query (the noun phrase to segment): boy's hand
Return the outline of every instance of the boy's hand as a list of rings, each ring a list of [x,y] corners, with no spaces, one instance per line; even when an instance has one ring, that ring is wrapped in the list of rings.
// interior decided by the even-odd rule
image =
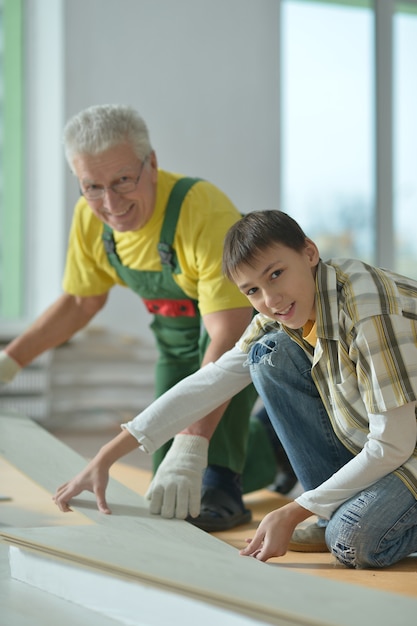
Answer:
[[[253,540],[248,539],[248,546],[240,551],[240,554],[244,556],[251,556],[261,561],[265,561],[272,557],[279,557],[286,554],[291,537],[297,524],[313,514],[294,502],[292,502],[266,515],[259,525]]]
[[[0,351],[0,385],[8,383],[12,381],[19,372],[21,370],[21,366],[11,357],[4,351]]]
[[[203,472],[207,465],[208,447],[208,439],[200,436],[185,434],[175,435],[174,442],[157,470],[145,497],[150,501],[150,513],[159,514],[165,518],[173,518],[184,519],[189,515],[194,518],[199,515],[201,503],[201,491]]]
[[[69,501],[83,491],[89,491],[95,494],[98,510],[103,513],[107,514],[111,513],[105,498],[105,493],[109,478],[109,470],[93,459],[82,472],[66,483],[59,487],[53,497],[54,501],[62,512],[68,512],[73,510],[69,506]]]

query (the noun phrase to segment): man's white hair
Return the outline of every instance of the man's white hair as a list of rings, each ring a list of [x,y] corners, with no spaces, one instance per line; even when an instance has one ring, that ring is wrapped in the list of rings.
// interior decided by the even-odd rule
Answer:
[[[110,148],[123,143],[130,144],[138,158],[143,161],[151,152],[152,148],[147,127],[143,119],[134,108],[126,105],[112,105],[108,104],[92,106],[80,112],[69,120],[64,128],[63,140],[66,158],[72,170],[75,155],[85,154],[94,155],[99,154]]]

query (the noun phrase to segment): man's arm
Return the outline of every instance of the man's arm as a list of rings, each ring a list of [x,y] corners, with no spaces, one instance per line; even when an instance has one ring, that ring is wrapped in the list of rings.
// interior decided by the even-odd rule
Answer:
[[[233,347],[240,338],[250,323],[253,315],[253,309],[250,307],[243,307],[210,313],[203,316],[203,322],[211,340],[203,359],[202,366],[210,362],[215,362],[220,356]]]
[[[20,367],[24,367],[44,352],[57,346],[67,341],[77,332],[87,325],[88,323],[104,305],[107,299],[107,293],[96,296],[82,297],[65,294],[61,296],[43,313],[37,319],[31,326],[18,337],[8,344],[5,351]]]

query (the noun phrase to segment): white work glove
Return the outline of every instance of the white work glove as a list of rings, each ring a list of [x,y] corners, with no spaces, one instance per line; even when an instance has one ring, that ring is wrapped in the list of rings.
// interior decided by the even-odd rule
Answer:
[[[0,385],[11,382],[18,373],[22,369],[19,364],[4,351],[0,351]]]
[[[185,434],[179,434],[174,437],[172,445],[157,470],[145,497],[150,501],[150,513],[159,514],[165,518],[173,518],[184,519],[188,516],[197,517],[200,512],[201,494],[203,472],[207,466],[209,441],[205,437]]]

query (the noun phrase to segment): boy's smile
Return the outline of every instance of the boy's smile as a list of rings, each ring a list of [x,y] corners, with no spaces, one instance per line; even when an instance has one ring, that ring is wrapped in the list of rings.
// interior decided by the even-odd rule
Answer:
[[[307,238],[304,249],[299,252],[282,244],[275,243],[257,254],[256,258],[252,259],[249,264],[242,264],[234,271],[234,280],[240,291],[246,295],[255,309],[261,313],[293,329],[302,328],[308,320],[315,320],[315,274],[317,265],[319,261],[319,253],[315,244]]]

